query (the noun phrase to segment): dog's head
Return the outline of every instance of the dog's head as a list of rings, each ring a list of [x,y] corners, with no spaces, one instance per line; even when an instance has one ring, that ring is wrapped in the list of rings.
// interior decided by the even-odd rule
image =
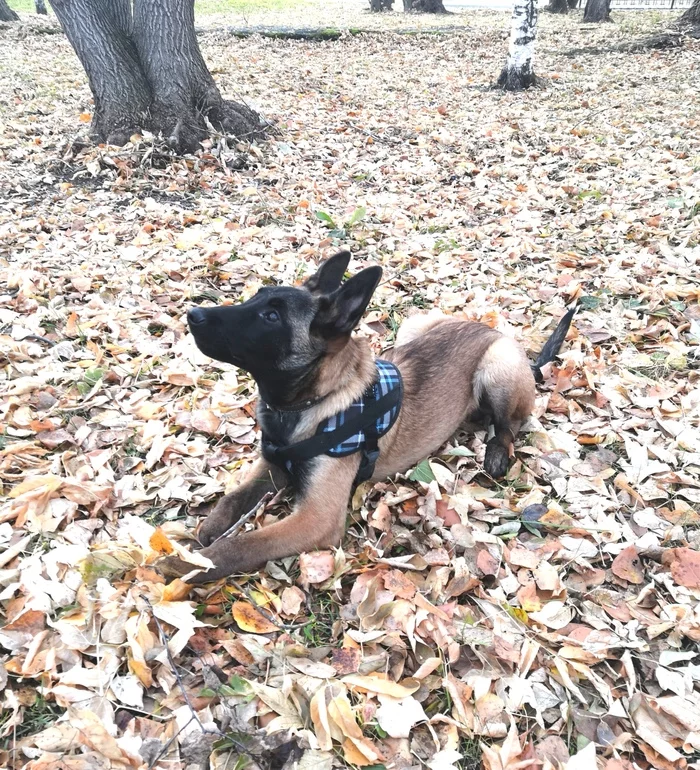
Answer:
[[[306,380],[313,372],[331,345],[336,346],[347,340],[363,314],[380,279],[383,270],[377,266],[369,267],[342,283],[350,258],[350,252],[341,252],[322,263],[317,272],[300,287],[265,287],[249,300],[240,304],[207,308],[195,307],[189,310],[187,318],[190,329],[200,350],[211,358],[237,366],[249,372],[260,383],[271,376],[288,377],[291,385]]]

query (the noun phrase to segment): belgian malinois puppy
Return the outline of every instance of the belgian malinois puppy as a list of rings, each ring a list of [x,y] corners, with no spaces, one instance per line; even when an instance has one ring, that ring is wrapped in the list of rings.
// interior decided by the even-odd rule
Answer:
[[[352,336],[383,274],[380,266],[369,267],[343,282],[351,254],[342,252],[327,260],[301,287],[264,287],[252,299],[237,305],[190,309],[188,323],[199,349],[211,358],[238,366],[251,374],[259,388],[258,420],[264,435],[285,446],[312,437],[321,423],[348,409],[373,383],[378,371],[367,341]],[[442,316],[408,320],[400,330],[396,346],[381,357],[398,367],[404,391],[399,414],[390,430],[378,441],[379,453],[371,478],[377,481],[407,470],[444,444],[466,419],[488,419],[495,431],[487,445],[483,470],[495,479],[506,474],[516,434],[534,406],[537,368],[554,358],[567,332],[573,311],[567,312],[532,368],[522,348],[513,340],[484,325]],[[291,471],[259,457],[236,489],[219,500],[200,525],[199,540],[216,567],[190,579],[197,583],[260,568],[268,561],[341,543],[348,504],[361,460],[360,452],[341,457],[324,454],[296,463]],[[291,484],[296,494],[295,507],[291,516],[255,531],[219,539],[244,513],[248,512],[265,493]]]

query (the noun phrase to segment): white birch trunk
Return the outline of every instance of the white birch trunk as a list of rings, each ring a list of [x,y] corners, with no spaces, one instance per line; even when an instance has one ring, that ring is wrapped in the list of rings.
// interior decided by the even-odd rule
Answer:
[[[536,80],[533,68],[533,63],[538,13],[537,0],[515,0],[513,10],[508,56],[506,64],[501,73],[497,82],[498,87],[510,91],[516,91],[526,89],[535,84]]]

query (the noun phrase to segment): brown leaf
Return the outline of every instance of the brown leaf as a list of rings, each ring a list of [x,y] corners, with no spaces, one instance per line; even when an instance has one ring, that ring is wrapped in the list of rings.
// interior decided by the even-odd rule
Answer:
[[[331,664],[334,668],[339,676],[343,676],[357,672],[361,661],[361,651],[356,648],[341,648],[333,650],[331,658]]]
[[[638,552],[635,546],[631,545],[621,551],[613,561],[611,569],[616,576],[633,584],[641,584],[644,580],[644,569]]]
[[[675,582],[679,585],[692,589],[696,589],[700,588],[700,552],[687,548],[677,548],[672,550],[671,573]]]
[[[335,567],[335,561],[333,553],[329,551],[315,551],[317,552],[304,553],[299,556],[300,578],[302,585],[319,584],[324,582],[334,575]]]
[[[477,567],[484,575],[497,576],[499,569],[499,561],[491,555],[490,551],[483,549],[479,551],[477,558]]]

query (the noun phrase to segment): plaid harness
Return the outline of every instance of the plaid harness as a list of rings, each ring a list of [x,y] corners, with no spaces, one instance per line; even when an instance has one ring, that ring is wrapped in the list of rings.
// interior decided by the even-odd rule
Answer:
[[[262,439],[262,455],[268,460],[292,474],[296,463],[324,454],[334,457],[343,457],[358,452],[362,453],[361,463],[355,480],[356,485],[372,477],[379,454],[378,440],[388,432],[394,424],[400,412],[403,388],[400,372],[394,364],[381,359],[376,359],[377,378],[348,409],[332,416],[320,423],[314,436],[293,444],[282,445],[275,443],[263,434]]]

